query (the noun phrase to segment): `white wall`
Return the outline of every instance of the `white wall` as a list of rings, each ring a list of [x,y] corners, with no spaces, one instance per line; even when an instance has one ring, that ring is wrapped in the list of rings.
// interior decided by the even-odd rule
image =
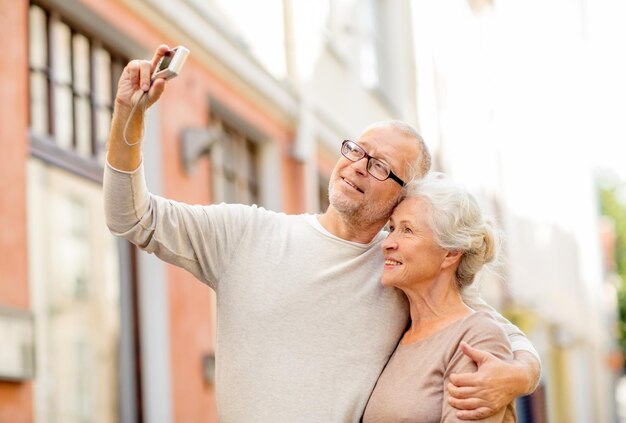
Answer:
[[[428,144],[433,147],[443,168],[481,197],[487,206],[497,204],[496,211],[506,232],[507,279],[514,301],[535,313],[539,325],[547,325],[528,334],[543,353],[556,342],[545,328],[555,324],[567,341],[569,375],[572,385],[570,402],[576,422],[603,421],[612,411],[601,411],[594,396],[597,389],[605,392],[611,375],[603,361],[611,341],[605,324],[607,315],[600,247],[597,201],[593,178],[595,142],[593,136],[596,124],[590,117],[598,115],[598,104],[589,102],[589,93],[597,82],[589,67],[587,17],[583,2],[543,1],[518,2],[505,0],[496,2],[480,11],[470,9],[469,2],[452,0],[433,1],[414,0],[418,80],[418,97],[420,124]],[[545,368],[550,369],[549,356],[543,356]]]

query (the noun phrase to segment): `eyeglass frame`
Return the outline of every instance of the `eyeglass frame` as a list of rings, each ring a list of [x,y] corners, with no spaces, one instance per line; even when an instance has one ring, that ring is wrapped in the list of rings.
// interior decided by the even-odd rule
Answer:
[[[403,187],[407,184],[395,174],[393,172],[390,168],[389,165],[377,158],[370,156],[365,149],[354,141],[347,139],[342,142],[340,151],[343,157],[344,157],[352,162],[357,162],[363,158],[367,157],[367,161],[366,168],[368,173],[377,180],[382,181],[389,179],[391,179]],[[375,160],[381,163],[388,169],[389,173],[386,178],[380,179],[376,176],[370,172],[370,164],[371,160]],[[359,149],[363,152],[363,156],[356,160],[354,160],[344,154],[344,146],[348,143],[352,143]]]

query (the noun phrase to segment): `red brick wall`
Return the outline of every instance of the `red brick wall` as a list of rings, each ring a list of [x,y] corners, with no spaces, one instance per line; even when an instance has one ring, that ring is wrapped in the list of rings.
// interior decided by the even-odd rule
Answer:
[[[0,26],[3,30],[3,39],[10,40],[12,45],[0,57],[0,96],[2,102],[0,116],[0,305],[25,309],[29,308],[26,200],[26,163],[29,156],[28,143],[28,37],[27,30],[28,0],[0,1]],[[193,51],[184,72],[170,84],[159,106],[164,116],[162,127],[163,187],[165,196],[192,203],[210,203],[209,160],[200,160],[191,176],[183,172],[178,153],[179,134],[182,127],[207,124],[209,95],[250,122],[279,143],[284,167],[284,209],[293,212],[303,211],[304,197],[301,193],[301,176],[301,166],[288,156],[291,131],[249,100],[246,95],[194,61]],[[214,350],[214,343],[210,290],[184,271],[168,266],[171,368],[173,421],[194,421],[217,422],[213,387],[202,380],[202,356]],[[135,42],[151,50],[161,43],[179,44],[166,37],[118,0],[81,0],[85,5]],[[33,422],[33,404],[32,383],[0,383],[0,422]]]
[[[22,309],[29,309],[29,299],[27,265],[26,198],[26,162],[28,155],[28,92],[27,21],[28,1],[24,0],[0,1],[0,25],[6,45],[0,57],[0,98],[2,102],[0,109],[0,305]],[[22,383],[12,383],[0,382],[0,422],[25,422],[33,420],[32,405],[32,387],[30,382]]]
[[[167,89],[160,101],[161,116],[168,116],[163,121],[161,136],[163,164],[163,189],[166,197],[193,204],[207,204],[211,203],[209,159],[205,157],[196,163],[191,174],[185,174],[181,164],[178,145],[181,131],[186,127],[200,127],[208,124],[209,110],[209,95],[214,98],[244,119],[250,121],[284,146],[289,141],[288,133],[235,91],[205,69],[190,61],[181,75],[168,83]],[[173,415],[175,421],[206,421],[217,422],[214,391],[214,386],[204,382],[202,372],[202,356],[214,352],[213,314],[210,288],[199,282],[187,272],[168,265],[170,333],[170,349],[172,368]]]
[[[192,52],[183,73],[170,82],[159,104],[162,118],[161,136],[163,167],[163,193],[166,197],[194,204],[210,204],[210,170],[207,158],[199,160],[190,176],[184,173],[179,155],[179,143],[180,131],[185,127],[207,125],[209,115],[209,100],[211,96],[268,135],[279,144],[289,173],[298,168],[288,156],[288,145],[292,138],[291,133],[260,108],[247,99],[246,95],[226,83],[218,76],[197,63]],[[173,421],[194,421],[217,422],[214,386],[205,383],[202,376],[202,355],[214,351],[214,341],[210,289],[188,273],[172,266],[167,266],[169,306],[169,318]],[[180,40],[174,41],[166,38],[119,3],[111,1],[82,0],[119,30],[137,42],[152,49],[161,43],[179,44]],[[303,196],[293,195],[299,192],[298,179],[285,177],[285,207],[290,211],[303,211]]]

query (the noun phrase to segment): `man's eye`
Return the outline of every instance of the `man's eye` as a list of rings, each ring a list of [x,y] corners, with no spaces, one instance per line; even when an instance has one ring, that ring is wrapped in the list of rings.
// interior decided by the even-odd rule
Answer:
[[[393,232],[395,228],[393,227],[395,226],[388,225],[387,230],[387,231],[391,233],[392,232]]]
[[[374,165],[375,169],[379,171],[384,172],[386,170],[386,166],[380,162],[376,162]]]
[[[411,228],[405,227],[404,229],[404,233],[409,234],[413,234],[413,232]]]

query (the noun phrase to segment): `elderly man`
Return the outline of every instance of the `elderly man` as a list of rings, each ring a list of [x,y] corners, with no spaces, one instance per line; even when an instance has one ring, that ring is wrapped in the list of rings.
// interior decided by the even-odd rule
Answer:
[[[132,107],[144,99],[148,106],[157,101],[164,89],[165,80],[157,80],[150,86],[150,74],[169,47],[160,45],[151,61],[130,61],[119,80],[104,180],[107,223],[114,235],[124,237],[146,251],[186,269],[217,292],[217,396],[219,420],[227,422],[358,422],[378,377],[403,332],[408,319],[406,304],[401,292],[380,286],[383,259],[380,244],[387,235],[382,230],[401,194],[405,180],[425,175],[430,165],[430,156],[420,136],[409,125],[393,121],[371,126],[356,142],[344,142],[330,182],[330,206],[324,215],[284,215],[253,206],[229,205],[192,206],[166,200],[147,192],[141,161],[142,107]],[[477,373],[458,375],[449,388],[461,418],[475,419],[493,413],[519,395],[531,391],[538,380],[539,362],[525,335],[498,314],[516,352],[516,360],[504,363],[478,350],[465,351],[481,364]],[[482,301],[468,302],[473,308],[489,308]]]

